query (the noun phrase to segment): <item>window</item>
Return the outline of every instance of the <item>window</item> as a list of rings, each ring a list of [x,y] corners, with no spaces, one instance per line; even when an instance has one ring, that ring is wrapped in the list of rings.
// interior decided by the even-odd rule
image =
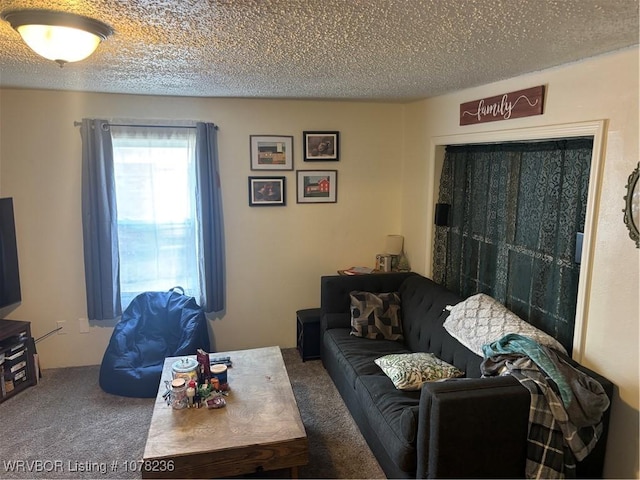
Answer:
[[[222,312],[225,307],[225,268],[221,184],[218,166],[217,125],[206,122],[194,122],[193,127],[175,126],[110,125],[107,120],[83,118],[80,128],[82,143],[82,216],[84,260],[88,318],[92,320],[115,319],[122,313],[122,305],[139,291],[149,289],[169,289],[178,285],[196,299],[205,312]],[[125,302],[121,301],[121,290],[125,290]],[[116,187],[116,167],[118,163],[118,187]],[[118,235],[120,216],[122,235]],[[120,255],[120,244],[126,253]],[[114,150],[119,160],[114,161]]]
[[[196,178],[195,153],[196,131],[192,128],[144,127],[115,127],[111,128],[113,148],[120,269],[120,281],[122,308],[126,307],[135,296],[144,291],[165,291],[175,286],[181,286],[187,295],[201,299],[200,277],[198,263],[198,229],[196,211]]]

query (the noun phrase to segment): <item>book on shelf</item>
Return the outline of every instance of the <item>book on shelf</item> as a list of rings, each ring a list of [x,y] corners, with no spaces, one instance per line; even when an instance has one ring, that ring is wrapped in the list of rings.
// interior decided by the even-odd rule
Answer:
[[[368,267],[355,267],[355,266],[348,269],[345,269],[344,272],[347,275],[358,275],[369,274],[373,272],[373,269]]]

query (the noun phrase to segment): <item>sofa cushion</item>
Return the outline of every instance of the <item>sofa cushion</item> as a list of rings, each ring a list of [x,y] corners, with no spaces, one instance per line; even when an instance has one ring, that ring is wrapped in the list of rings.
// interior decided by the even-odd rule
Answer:
[[[463,300],[459,296],[425,277],[415,275],[405,279],[399,288],[402,305],[402,314],[404,341],[408,350],[415,352],[431,352],[439,358],[465,372],[466,377],[477,378],[481,376],[480,366],[483,358],[465,348],[444,329],[443,324],[449,313],[444,308],[449,304],[454,304]]]
[[[450,313],[444,324],[446,331],[465,346],[478,355],[483,356],[482,346],[497,341],[509,333],[516,333],[530,338],[540,344],[557,350],[566,355],[566,350],[556,339],[523,320],[495,299],[485,294],[476,294],[450,308]]]
[[[399,354],[393,354],[382,357],[376,359],[375,362],[392,381],[396,388],[402,390],[419,390],[426,381],[434,381],[463,376],[464,373],[455,367],[439,359],[434,354],[418,352],[419,353]]]
[[[325,331],[323,339],[325,351],[336,358],[341,367],[341,371],[348,377],[349,385],[353,386],[358,375],[374,375],[385,376],[374,362],[376,358],[393,353],[410,353],[400,342],[385,340],[373,341],[350,335],[350,329],[343,328],[341,329],[332,329]]]
[[[388,454],[402,471],[415,471],[416,461],[416,445],[420,391],[405,391],[396,389],[388,377],[384,375],[376,376],[359,376],[355,385],[355,393],[369,424],[378,434]]]
[[[351,334],[358,337],[373,339],[402,340],[403,338],[400,317],[400,298],[397,292],[379,293],[359,291],[354,291],[350,293],[351,306]]]

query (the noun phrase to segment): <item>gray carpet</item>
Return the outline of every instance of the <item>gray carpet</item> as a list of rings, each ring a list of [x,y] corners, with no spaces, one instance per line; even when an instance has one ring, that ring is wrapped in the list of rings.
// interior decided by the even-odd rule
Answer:
[[[44,370],[40,384],[30,388],[1,404],[2,433],[0,437],[0,478],[36,479],[53,478],[141,478],[138,462],[142,457],[153,406],[153,399],[136,399],[113,396],[102,391],[98,384],[98,366]],[[295,349],[283,349],[283,356],[307,433],[309,444],[309,464],[299,469],[300,478],[386,478],[358,430],[320,361],[302,362]]]

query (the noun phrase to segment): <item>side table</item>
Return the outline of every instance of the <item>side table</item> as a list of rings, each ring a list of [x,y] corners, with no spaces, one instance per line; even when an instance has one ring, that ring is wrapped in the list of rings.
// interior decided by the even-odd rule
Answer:
[[[321,308],[310,308],[296,311],[297,319],[297,348],[302,358],[303,363],[305,360],[320,359],[320,324]]]

